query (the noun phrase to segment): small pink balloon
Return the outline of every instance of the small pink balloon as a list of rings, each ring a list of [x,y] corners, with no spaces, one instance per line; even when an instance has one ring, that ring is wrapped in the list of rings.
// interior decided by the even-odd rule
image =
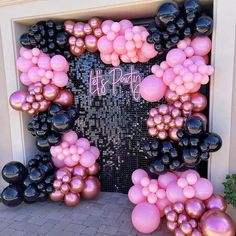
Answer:
[[[185,188],[188,184],[187,180],[184,178],[179,178],[177,182],[178,186],[182,188]]]
[[[81,156],[80,160],[80,164],[83,166],[88,168],[95,164],[96,160],[96,159],[93,153],[89,151],[85,151]]]
[[[50,65],[51,60],[49,56],[45,55],[41,55],[38,59],[38,66],[43,69],[48,70],[52,69],[51,68],[51,63]]]
[[[125,48],[126,41],[124,37],[125,36],[120,36],[116,37],[116,38],[113,43],[113,47],[115,52],[119,54],[125,54],[126,52],[126,46]]]
[[[207,179],[203,178],[199,178],[196,183],[194,186],[193,184],[193,186],[195,190],[195,197],[201,200],[206,200],[211,197],[211,196],[213,193],[213,186],[211,182]]]
[[[144,233],[151,233],[157,229],[160,223],[160,214],[158,208],[154,205],[144,202],[142,202],[135,206],[135,207],[132,212],[132,217],[131,215],[133,225],[139,232]]]
[[[56,55],[52,57],[51,60],[50,65],[51,63],[51,67],[54,71],[61,72],[67,72],[69,68],[69,66],[67,60],[62,56],[60,55]]]
[[[27,86],[30,86],[28,85],[32,84],[32,82],[29,78],[27,74],[28,73],[21,73],[20,78],[21,83]]]
[[[168,52],[166,56],[166,62],[167,62],[169,66],[173,67],[178,64],[182,64],[185,61],[186,57],[185,53],[181,50],[177,48],[178,49],[173,49]]]
[[[39,72],[39,68],[35,66],[33,67],[31,67],[28,72],[28,76],[30,80],[34,83],[39,82],[41,81],[41,77],[38,72]]]
[[[140,184],[141,179],[144,177],[148,177],[148,175],[144,170],[140,169],[136,169],[132,174],[132,176],[131,176],[133,184]]]
[[[156,204],[156,203],[158,199],[156,195],[157,194],[151,193],[147,196],[147,201],[151,204]]]
[[[197,176],[197,178],[200,178],[200,176],[198,172],[194,170],[188,169],[190,170],[185,171],[181,173],[181,177],[186,178],[188,174],[192,174]]]
[[[158,184],[160,187],[161,188],[165,190],[171,182],[176,182],[177,180],[177,176],[174,174],[170,172],[168,172],[164,174],[159,176],[158,180]]]
[[[90,148],[90,143],[88,139],[84,138],[79,138],[76,142],[76,146],[79,147],[83,148],[85,151],[89,150]]]
[[[170,83],[174,80],[176,76],[173,70],[173,68],[168,68],[168,69],[164,71],[163,78],[163,80],[166,85],[170,85]]]
[[[53,76],[52,80],[55,85],[59,87],[63,87],[67,85],[65,84],[67,84],[69,79],[66,73],[64,72],[54,72],[54,76]]]
[[[154,44],[150,44],[146,42],[144,42],[142,48],[141,47],[141,52],[143,55],[145,57],[150,59],[155,57],[157,54],[157,52],[154,48]]]
[[[98,159],[100,155],[100,152],[98,148],[94,146],[91,146],[89,150],[89,151],[93,153],[96,159]]]
[[[122,20],[119,22],[119,23],[121,27],[120,32],[121,34],[125,34],[125,31],[128,29],[133,27],[133,26],[132,22],[126,19]]]
[[[148,187],[150,183],[150,181],[149,177],[143,177],[140,182],[140,183],[142,186],[143,187]]]
[[[98,50],[102,53],[107,54],[109,54],[113,52],[113,46],[112,41],[108,40],[106,36],[102,36],[101,39],[100,37],[97,43]]]
[[[145,201],[146,199],[144,195],[142,193],[142,187],[139,185],[135,185],[133,186],[129,189],[128,196],[129,200],[134,204],[138,204]]]
[[[183,193],[183,189],[178,186],[176,182],[174,182],[170,183],[167,187],[166,192],[167,197],[170,202],[174,203],[178,202],[183,203],[186,201],[186,198]]]
[[[63,141],[65,141],[69,143],[71,145],[75,144],[78,138],[78,136],[75,131],[70,131],[66,133],[63,135]]]
[[[156,193],[156,194],[159,199],[163,199],[166,198],[166,193],[164,189],[158,189]]]
[[[150,182],[149,187],[149,191],[153,193],[156,193],[158,189],[158,185],[156,181],[156,183],[152,182]]]
[[[60,168],[64,167],[65,166],[64,159],[62,160],[57,158],[59,157],[56,156],[52,156],[52,161],[55,167]]]
[[[194,54],[198,56],[203,56],[207,55],[210,51],[211,50],[211,46],[212,46],[210,38],[206,36],[202,37],[196,37],[192,40],[191,45],[191,46],[194,50]]]
[[[165,84],[163,83],[162,79],[158,78],[157,77],[153,75],[149,75],[143,79],[140,85],[140,94],[143,99],[149,102],[156,102],[160,100],[160,99],[164,97],[166,90],[167,89]]]
[[[185,188],[184,186],[183,192],[184,196],[189,199],[194,197],[195,195],[195,189],[191,186],[186,186]]]
[[[188,184],[193,185],[197,182],[198,178],[198,176],[197,175],[193,173],[190,173],[186,175],[186,179],[188,183]]]
[[[31,61],[32,60],[28,60],[23,57],[19,57],[17,60],[16,65],[17,65],[17,69],[22,72],[26,72],[24,73],[28,72],[28,71],[33,65]]]
[[[72,156],[67,156],[66,158],[65,156],[64,162],[67,167],[73,167],[77,165],[79,161],[78,160],[74,160],[73,161]]]
[[[165,211],[166,207],[170,206],[173,204],[166,198],[162,199],[158,199],[158,200],[156,204],[156,205],[158,208],[160,212],[160,216],[163,217],[165,214],[164,209]]]

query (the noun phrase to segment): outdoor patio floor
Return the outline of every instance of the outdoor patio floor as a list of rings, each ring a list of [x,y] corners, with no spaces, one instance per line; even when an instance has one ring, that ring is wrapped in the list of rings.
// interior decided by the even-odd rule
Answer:
[[[127,199],[127,195],[118,193],[101,193],[96,200],[88,201],[84,201],[82,200],[78,206],[72,208],[67,206],[63,203],[54,203],[50,201],[28,205],[29,204],[21,204],[20,206],[13,208],[9,208],[0,203],[0,236],[18,236],[27,235],[32,236],[36,235],[65,236],[76,235],[83,236],[87,235],[106,236],[116,235],[117,236],[144,235],[139,233],[132,227],[131,218],[131,213],[133,206]],[[172,235],[162,226],[157,232],[150,235],[167,236]]]

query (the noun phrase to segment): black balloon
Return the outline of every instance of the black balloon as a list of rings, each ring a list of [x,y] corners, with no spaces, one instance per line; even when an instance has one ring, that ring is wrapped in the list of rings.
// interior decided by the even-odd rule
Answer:
[[[76,119],[78,118],[78,114],[77,110],[73,107],[68,108],[64,110],[60,105],[52,103],[48,110],[49,111],[39,113],[32,118],[28,124],[28,129],[32,135],[36,136],[36,145],[39,150],[43,152],[48,152],[51,146],[57,145],[61,140],[62,135],[73,127]]]
[[[3,167],[2,172],[2,176],[5,181],[9,183],[13,183],[17,184],[19,183],[26,177],[27,171],[25,167],[22,163],[15,161],[13,161],[8,163]]]
[[[158,53],[157,57],[163,59],[167,52],[173,48],[175,48],[178,42],[186,37],[190,37],[193,35],[198,35],[209,36],[212,32],[213,25],[213,21],[211,17],[202,14],[201,10],[201,6],[197,0],[187,0],[181,7],[176,4],[171,2],[162,4],[157,10],[155,21],[151,23],[148,27],[149,35],[146,42],[154,44],[154,48]]]
[[[29,27],[28,31],[20,36],[20,41],[21,45],[27,48],[31,49],[35,47],[39,48],[40,49],[45,53],[49,53],[50,56],[55,56],[53,55],[59,54],[63,55],[66,59],[70,59],[72,55],[70,54],[68,41],[69,37],[69,36],[64,30],[64,23],[62,22],[56,22],[52,20],[47,20],[49,21],[41,21]]]
[[[3,190],[1,194],[1,199],[3,204],[9,207],[13,207],[17,206],[22,203],[23,199],[23,192],[22,187],[16,184],[12,184],[14,185],[10,185]]]
[[[199,135],[206,131],[206,124],[201,118],[196,116],[193,116],[191,117],[186,120],[185,127],[186,132],[190,135]]]
[[[32,203],[36,201],[37,201],[38,197],[39,197],[40,193],[37,188],[36,186],[32,185],[29,186],[25,189],[23,194],[24,200],[27,203]]]

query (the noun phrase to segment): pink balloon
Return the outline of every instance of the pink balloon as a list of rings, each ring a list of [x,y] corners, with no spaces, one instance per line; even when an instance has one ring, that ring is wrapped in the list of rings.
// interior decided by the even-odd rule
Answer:
[[[39,74],[39,68],[35,66],[33,67],[31,67],[28,72],[28,76],[30,80],[34,83],[42,81],[41,80],[41,76]]]
[[[158,199],[158,200],[156,204],[160,212],[160,216],[163,217],[165,215],[164,210],[167,206],[171,206],[173,204],[166,198],[162,199]]]
[[[174,80],[176,76],[173,70],[173,68],[169,68],[166,70],[165,71],[163,75],[163,80],[166,85],[170,85],[170,83]]]
[[[142,187],[139,185],[135,185],[133,186],[129,189],[128,196],[129,200],[134,204],[138,204],[145,201],[146,199],[142,193]]]
[[[133,184],[140,184],[141,179],[144,177],[148,177],[148,175],[144,170],[140,169],[136,169],[132,174],[132,176],[131,176]]]
[[[191,46],[194,50],[194,54],[198,56],[203,56],[207,55],[210,51],[212,46],[211,41],[209,37],[205,36],[206,37],[196,37],[192,40],[191,45]]]
[[[88,168],[95,164],[96,160],[96,159],[93,153],[89,151],[85,151],[81,156],[80,160],[80,164],[83,166]]]
[[[75,131],[70,131],[66,133],[63,135],[63,141],[65,141],[69,143],[71,145],[75,144],[78,138],[78,137]]]
[[[167,89],[165,84],[163,83],[162,79],[158,78],[157,77],[153,75],[149,75],[143,79],[140,85],[140,91],[141,97],[145,100],[149,102],[156,102],[160,100],[160,99],[164,97],[166,90]]]
[[[54,71],[61,72],[67,72],[69,67],[67,60],[62,56],[60,55],[56,55],[52,57],[51,60],[50,65],[51,63],[51,67]]]
[[[166,56],[166,62],[167,62],[169,66],[173,67],[178,64],[182,64],[185,61],[186,57],[185,53],[181,50],[177,48],[175,49],[173,49],[168,52]]]
[[[212,196],[213,192],[213,186],[211,182],[207,179],[203,178],[199,178],[196,183],[194,186],[193,184],[193,186],[195,190],[195,197],[201,200],[206,200]]]
[[[133,26],[132,22],[126,19],[123,20],[122,19],[119,23],[121,27],[120,32],[121,34],[125,34],[125,30],[129,28],[132,28]]]
[[[139,232],[144,233],[150,233],[156,230],[158,227],[160,223],[160,214],[158,208],[154,205],[145,202],[141,202],[143,203],[140,203],[136,206],[135,207],[132,212],[132,221],[133,225]]]
[[[79,162],[80,161],[72,159],[72,156],[70,155],[68,156],[66,156],[64,160],[65,165],[68,167],[72,167],[76,166]]]
[[[109,54],[113,52],[113,46],[112,41],[108,40],[106,36],[102,36],[101,39],[100,37],[97,43],[98,50],[102,53],[107,54]]]
[[[27,74],[28,73],[21,73],[20,78],[21,83],[27,86],[29,86],[31,83],[32,85],[32,83]]]
[[[52,80],[55,85],[59,87],[63,87],[67,85],[65,84],[67,84],[69,79],[66,73],[64,72],[54,72],[54,76],[53,76]]]
[[[126,41],[124,37],[125,36],[119,36],[117,37],[116,38],[113,43],[113,47],[115,52],[119,54],[125,54],[126,52],[126,47],[125,49]]]
[[[141,52],[143,55],[145,57],[151,59],[149,58],[153,58],[157,55],[157,51],[154,49],[154,45],[152,44],[150,44],[146,42],[144,42],[142,48],[141,47]]]
[[[65,165],[64,160],[61,160],[56,157],[58,156],[52,156],[52,161],[55,167],[60,168],[64,167]]]
[[[84,149],[85,151],[90,149],[90,141],[89,143],[88,139],[84,138],[79,138],[76,143],[77,147],[80,147]]]
[[[194,170],[188,169],[190,170],[188,170],[184,172],[182,172],[181,177],[186,178],[188,174],[192,174],[197,176],[197,178],[200,178],[200,176],[198,172]]]
[[[186,198],[183,193],[183,189],[178,186],[176,182],[174,182],[170,183],[167,187],[166,192],[167,197],[170,202],[174,203],[178,202],[183,203],[186,201]]]
[[[183,193],[186,198],[190,198],[189,199],[194,197],[195,195],[195,189],[191,186],[187,186],[183,189]]]
[[[33,65],[31,61],[32,60],[28,60],[23,57],[19,57],[17,60],[16,64],[19,71],[24,72],[28,72],[28,71]]]
[[[160,188],[165,189],[167,189],[167,187],[170,183],[178,181],[177,180],[177,179],[176,175],[170,172],[168,172],[164,174],[159,176],[158,180],[158,184]]]
[[[98,148],[94,146],[91,146],[89,150],[89,151],[93,153],[96,159],[98,159],[100,155],[100,152]]]
[[[50,70],[51,68],[51,63],[50,65],[51,60],[49,56],[45,55],[41,55],[38,59],[38,63],[37,63],[39,67],[46,70]]]

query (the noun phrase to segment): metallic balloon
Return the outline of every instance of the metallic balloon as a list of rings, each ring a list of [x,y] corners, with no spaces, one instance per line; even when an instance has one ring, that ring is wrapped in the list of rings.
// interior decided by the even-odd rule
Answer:
[[[85,38],[85,43],[86,49],[90,52],[95,52],[97,49],[97,38],[93,35],[87,35]]]
[[[216,194],[213,194],[209,199],[205,201],[206,208],[210,210],[211,209],[217,209],[221,211],[225,212],[227,208],[227,203],[225,199],[220,195]]]
[[[186,201],[185,205],[185,209],[187,213],[191,218],[195,219],[199,219],[205,211],[205,207],[204,203],[201,200],[197,199],[190,199]]]
[[[72,206],[70,207],[75,206],[80,202],[80,195],[75,193],[70,192],[66,194],[64,198],[64,200],[67,206]]]
[[[78,38],[83,38],[85,36],[84,27],[84,23],[82,22],[79,22],[75,23],[73,30],[73,35]]]
[[[208,211],[202,216],[202,217],[200,221],[200,227],[204,236],[223,236],[221,235],[228,236],[235,236],[236,232],[235,226],[233,220],[225,213],[217,209],[212,209]]]
[[[78,176],[80,176],[84,179],[87,177],[89,172],[87,168],[86,168],[82,166],[78,165],[74,167],[73,170],[73,175]]]
[[[90,35],[92,33],[92,29],[90,25],[88,24],[84,24],[83,29],[86,35]]]
[[[94,29],[96,29],[98,26],[99,28],[102,22],[101,19],[97,18],[98,17],[94,17],[92,18],[88,21],[88,22],[90,26]]]
[[[53,201],[59,201],[63,200],[64,196],[64,194],[59,190],[54,190],[50,195],[50,199]]]
[[[22,105],[26,102],[26,98],[28,94],[26,91],[20,90],[18,91],[16,91],[12,94],[11,95],[9,99],[10,104],[13,109],[18,110],[22,110]]]
[[[94,164],[94,165],[88,168],[88,171],[89,175],[97,175],[100,170],[100,165],[97,163]]]
[[[43,95],[46,100],[51,101],[55,100],[58,95],[59,89],[58,87],[52,84],[50,84],[43,87]]]
[[[195,112],[199,112],[204,110],[207,106],[207,100],[206,96],[200,93],[195,93],[191,95],[191,102],[193,105],[193,109]]]
[[[101,190],[101,186],[100,182],[97,178],[93,176],[89,176],[85,181],[86,185],[85,189],[82,191],[81,196],[86,199],[91,199],[96,198],[98,194],[99,194]]]
[[[55,178],[58,180],[62,180],[64,176],[68,176],[71,177],[71,174],[69,170],[65,168],[61,168],[57,170],[55,174]]]
[[[64,22],[65,30],[65,31],[71,34],[73,33],[74,25],[75,23],[72,21],[66,21]]]
[[[72,178],[70,184],[70,191],[74,193],[79,193],[83,191],[86,185],[85,182],[81,176],[76,176]]]
[[[206,125],[208,121],[208,120],[206,116],[202,113],[196,112],[197,113],[193,113],[192,116],[197,116],[201,118],[204,122]]]
[[[74,98],[72,93],[67,89],[63,89],[59,90],[59,91],[58,95],[54,101],[54,102],[59,104],[64,108],[70,107],[73,103]]]
[[[22,188],[18,185],[9,185],[2,191],[1,195],[1,199],[3,204],[9,207],[13,207],[17,206],[22,203],[23,199],[23,192]]]

